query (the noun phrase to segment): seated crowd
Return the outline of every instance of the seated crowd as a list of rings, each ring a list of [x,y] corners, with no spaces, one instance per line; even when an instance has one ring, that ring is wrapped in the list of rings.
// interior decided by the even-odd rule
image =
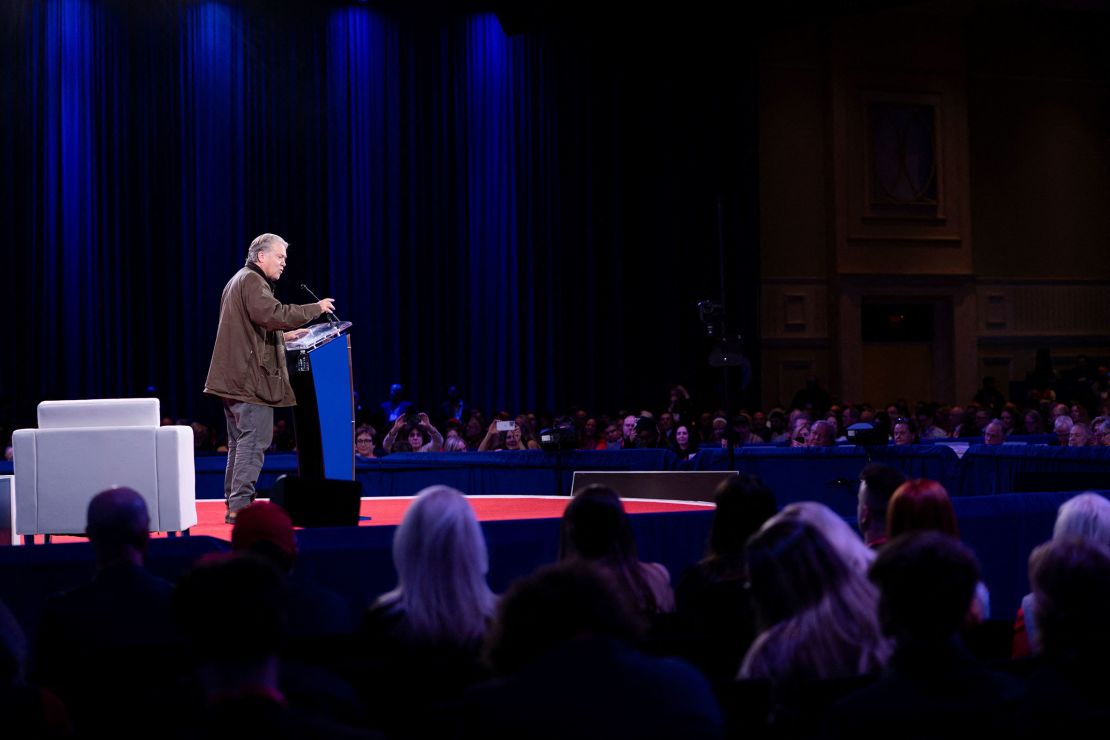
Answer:
[[[1084,493],[1062,505],[1053,538],[1029,555],[1030,592],[1017,616],[1012,650],[993,655],[977,637],[990,623],[990,602],[975,553],[962,543],[950,498],[941,485],[874,462],[861,471],[855,529],[823,505],[805,501],[777,510],[774,495],[757,476],[742,475],[720,485],[705,558],[677,574],[641,557],[619,492],[603,486],[587,486],[569,501],[562,518],[557,559],[495,595],[486,583],[490,560],[482,529],[464,495],[446,486],[431,486],[415,497],[394,534],[392,554],[398,585],[367,604],[352,604],[300,571],[294,526],[282,508],[263,500],[245,508],[233,527],[231,552],[205,555],[174,585],[145,570],[149,518],[142,496],[124,487],[99,493],[89,505],[87,531],[97,563],[89,583],[51,597],[37,625],[20,625],[0,603],[0,705],[14,737],[510,738],[927,737],[981,733],[1018,738],[1101,728],[1110,712],[1106,670],[1110,641],[1102,620],[1110,605],[1110,501]]]
[[[1007,400],[990,377],[985,378],[979,391],[964,406],[925,401],[912,404],[902,398],[881,408],[867,403],[836,403],[813,377],[788,403],[765,410],[742,409],[732,414],[721,408],[697,409],[688,391],[681,385],[672,387],[667,401],[650,407],[595,414],[584,408],[571,408],[563,416],[536,410],[514,415],[504,409],[489,416],[481,409],[462,402],[454,385],[434,416],[401,399],[403,388],[397,383],[391,389],[391,398],[378,409],[360,409],[355,438],[355,455],[363,460],[404,452],[520,451],[541,449],[540,436],[543,429],[567,430],[573,437],[573,446],[581,451],[664,447],[687,459],[703,448],[767,444],[794,447],[820,447],[849,442],[849,428],[861,424],[869,425],[892,445],[912,445],[946,440],[994,445],[1012,440],[1069,447],[1110,446],[1110,379],[1106,368],[1099,367],[1088,382],[1064,384],[1061,389],[1076,395],[1065,403],[1058,399],[1051,380],[1043,389],[1030,389],[1019,404]],[[166,417],[162,422],[192,426],[198,455],[227,451],[218,431],[197,422]],[[277,419],[270,452],[295,451],[295,440],[290,423]]]

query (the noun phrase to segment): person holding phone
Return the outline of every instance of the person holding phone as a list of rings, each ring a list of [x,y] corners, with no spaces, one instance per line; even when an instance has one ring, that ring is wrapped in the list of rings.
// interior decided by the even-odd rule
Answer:
[[[520,422],[509,420],[495,420],[489,425],[486,435],[478,447],[478,451],[498,451],[502,450],[517,451],[529,449],[528,443],[524,441],[524,431]]]
[[[408,413],[398,418],[391,429],[382,442],[382,448],[391,453],[398,452],[432,452],[441,451],[443,444],[443,438],[439,431],[432,425],[426,413],[421,412],[417,414]]]

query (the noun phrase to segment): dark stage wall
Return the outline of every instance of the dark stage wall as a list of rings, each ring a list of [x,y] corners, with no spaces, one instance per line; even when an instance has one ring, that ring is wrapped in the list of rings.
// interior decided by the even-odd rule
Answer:
[[[682,382],[703,398],[716,392],[720,370],[709,370],[695,302],[720,293],[716,202],[720,198],[733,329],[755,340],[758,284],[754,53],[742,29],[731,28],[727,39],[672,18],[624,30],[619,25],[543,28],[506,36],[494,15],[394,18],[361,4],[43,1],[21,0],[0,7],[0,219],[4,238],[1,290],[11,310],[0,368],[0,426],[33,424],[34,405],[42,399],[158,394],[166,414],[218,421],[218,405],[201,394],[215,331],[219,293],[257,233],[274,231],[293,243],[279,298],[308,303],[298,284],[336,298],[340,317],[352,320],[356,385],[365,404],[379,402],[390,382],[403,381],[426,407],[438,402],[451,382],[482,407],[561,408],[580,402],[597,410],[665,403],[668,384]]]

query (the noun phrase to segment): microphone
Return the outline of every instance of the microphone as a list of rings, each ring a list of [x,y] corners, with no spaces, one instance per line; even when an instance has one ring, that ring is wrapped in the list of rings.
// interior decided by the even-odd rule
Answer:
[[[322,300],[302,282],[299,287],[303,290],[318,302]],[[333,312],[325,312],[329,318],[329,322],[333,324],[338,324],[339,321]]]

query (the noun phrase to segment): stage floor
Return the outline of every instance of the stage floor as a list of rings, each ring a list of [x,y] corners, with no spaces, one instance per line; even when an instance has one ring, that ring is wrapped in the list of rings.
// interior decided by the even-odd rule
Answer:
[[[489,521],[560,518],[569,500],[567,496],[527,496],[490,495],[467,497],[480,521]],[[414,496],[397,497],[363,497],[360,508],[361,526],[386,526],[399,524]],[[204,535],[230,541],[232,526],[224,523],[225,507],[223,501],[197,500],[198,524],[189,530],[192,535]],[[690,511],[703,511],[714,507],[713,503],[646,499],[623,499],[626,511],[630,514],[656,513]],[[77,542],[85,540],[80,537],[54,536],[52,542]],[[153,537],[165,537],[165,533],[154,533]]]

